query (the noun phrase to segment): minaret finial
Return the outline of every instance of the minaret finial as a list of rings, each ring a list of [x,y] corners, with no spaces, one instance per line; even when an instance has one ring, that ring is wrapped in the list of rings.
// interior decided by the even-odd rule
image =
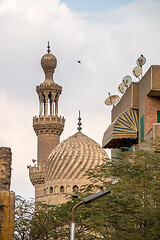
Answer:
[[[47,52],[50,53],[50,47],[49,42],[48,40],[48,44],[47,49],[48,47]]]
[[[79,132],[82,130],[82,126],[81,128],[82,123],[81,122],[80,112],[79,110],[79,115],[78,122],[79,120],[78,124],[78,128],[77,128]]]

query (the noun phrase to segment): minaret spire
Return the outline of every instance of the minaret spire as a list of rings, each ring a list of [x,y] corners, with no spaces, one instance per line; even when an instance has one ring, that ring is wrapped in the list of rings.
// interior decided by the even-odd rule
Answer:
[[[47,52],[50,53],[50,47],[49,42],[48,40]]]
[[[78,128],[77,128],[79,132],[82,130],[81,124],[82,125],[81,121],[80,110],[79,112],[78,124]]]

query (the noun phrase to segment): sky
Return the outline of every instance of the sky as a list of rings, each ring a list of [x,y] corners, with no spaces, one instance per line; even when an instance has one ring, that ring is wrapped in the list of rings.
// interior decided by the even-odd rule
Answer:
[[[100,12],[115,8],[116,6],[116,8],[125,4],[132,2],[132,0],[65,0],[61,0],[60,3],[64,2],[65,3],[66,3],[69,8],[73,11],[80,12]]]
[[[12,180],[11,189],[23,197],[28,198],[34,196],[34,189],[29,179],[27,165],[32,165],[32,159],[37,159],[37,143],[36,136],[32,127],[32,120],[34,115],[38,116],[39,112],[39,107],[38,98],[35,87],[44,81],[44,74],[40,64],[41,57],[46,53],[48,40],[50,41],[51,51],[56,57],[58,63],[54,75],[55,82],[62,86],[62,94],[59,100],[59,115],[64,116],[66,120],[64,132],[61,137],[62,141],[77,132],[78,112],[80,109],[82,120],[82,132],[99,143],[102,143],[103,134],[111,122],[111,107],[104,104],[105,99],[108,97],[108,93],[121,95],[117,89],[124,76],[131,75],[134,82],[138,80],[132,76],[132,71],[136,64],[137,58],[142,54],[146,57],[147,61],[143,68],[144,75],[150,65],[158,65],[160,62],[159,54],[160,50],[160,31],[159,27],[160,17],[160,0],[121,0],[114,1],[106,0],[23,0],[0,0],[0,109],[1,113],[0,122],[0,146],[11,147],[12,151]],[[76,61],[81,60],[81,65]]]

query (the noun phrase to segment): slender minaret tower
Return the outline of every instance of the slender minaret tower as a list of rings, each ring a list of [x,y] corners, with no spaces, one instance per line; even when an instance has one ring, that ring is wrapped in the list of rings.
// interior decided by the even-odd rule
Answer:
[[[53,79],[53,74],[57,64],[57,60],[55,56],[54,55],[50,53],[50,49],[49,42],[48,43],[48,53],[43,56],[41,60],[41,65],[44,71],[45,75],[45,79],[43,83],[36,87],[36,89],[39,99],[40,106],[39,107],[39,117],[34,117],[33,120],[33,127],[35,132],[37,136],[38,143],[37,150],[37,162],[43,164],[45,164],[51,151],[55,148],[60,141],[60,136],[64,128],[64,122],[65,122],[64,118],[60,117],[58,117],[58,103],[59,97],[62,91],[62,87],[55,83]]]
[[[62,91],[62,87],[55,83],[53,79],[53,74],[55,70],[57,64],[57,60],[55,56],[50,53],[50,47],[48,41],[48,53],[44,55],[41,59],[41,65],[43,69],[45,74],[45,78],[43,83],[36,87],[36,91],[38,95],[39,99],[39,116],[33,118],[33,127],[35,132],[37,136],[37,167],[29,167],[30,180],[35,187],[35,194],[36,198],[41,195],[42,184],[44,183],[45,167],[49,156],[53,149],[57,146],[60,141],[60,136],[64,128],[65,119],[58,115],[58,103],[59,97]]]

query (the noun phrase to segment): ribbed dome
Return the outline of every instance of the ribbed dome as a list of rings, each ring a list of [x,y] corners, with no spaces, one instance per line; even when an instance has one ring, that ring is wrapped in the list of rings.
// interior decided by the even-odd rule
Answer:
[[[56,147],[50,155],[47,163],[46,176],[45,182],[51,182],[55,180],[70,179],[82,179],[84,176],[86,171],[96,166],[97,165],[102,163],[104,159],[108,157],[106,153],[99,144],[94,141],[82,133],[78,132],[64,141],[57,145]]]

